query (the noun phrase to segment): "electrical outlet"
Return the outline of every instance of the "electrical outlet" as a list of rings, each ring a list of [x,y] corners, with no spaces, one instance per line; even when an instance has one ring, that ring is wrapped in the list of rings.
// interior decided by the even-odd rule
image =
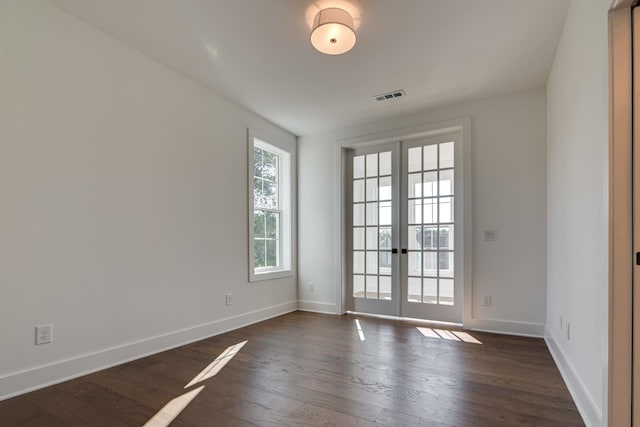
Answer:
[[[491,299],[491,295],[484,295],[482,301],[483,306],[487,306],[487,307],[491,306],[492,302]]]
[[[484,230],[484,241],[496,241],[497,239],[497,231],[495,230]]]
[[[566,334],[567,340],[570,340],[570,324],[568,321],[566,324]]]
[[[232,294],[226,294],[225,297],[225,305],[229,306],[232,305]]]
[[[36,339],[35,344],[38,345],[44,344],[52,342],[52,324],[36,326]]]
[[[308,282],[307,284],[307,288],[308,292],[314,292],[315,288],[315,286],[313,282]]]

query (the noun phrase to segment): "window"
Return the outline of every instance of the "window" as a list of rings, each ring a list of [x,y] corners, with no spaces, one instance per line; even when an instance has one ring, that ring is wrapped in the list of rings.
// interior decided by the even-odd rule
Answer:
[[[250,280],[260,280],[291,275],[291,176],[290,153],[255,136],[250,133],[249,162],[250,178],[249,182],[250,208],[249,216]]]

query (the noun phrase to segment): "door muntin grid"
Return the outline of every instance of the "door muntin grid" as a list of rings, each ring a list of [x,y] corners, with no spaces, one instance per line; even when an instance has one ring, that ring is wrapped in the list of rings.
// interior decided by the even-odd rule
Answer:
[[[408,238],[407,257],[407,302],[442,305],[454,305],[454,234],[455,230],[454,219],[454,141],[408,148],[407,159],[407,234]]]
[[[352,179],[353,187],[352,208],[353,242],[352,254],[353,276],[353,298],[379,300],[392,300],[392,278],[393,274],[392,255],[392,230],[393,208],[392,173],[392,151],[383,151],[375,153],[353,156],[353,174]]]

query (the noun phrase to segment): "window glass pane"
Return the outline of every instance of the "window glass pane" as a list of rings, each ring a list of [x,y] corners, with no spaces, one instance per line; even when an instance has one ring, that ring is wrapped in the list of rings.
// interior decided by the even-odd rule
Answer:
[[[379,156],[379,175],[382,176],[387,175],[391,175],[392,171],[391,152],[382,152]]]
[[[422,278],[411,278],[411,276],[408,280],[408,302],[421,302],[422,298],[421,297],[422,292],[421,289],[421,284]]]
[[[445,305],[454,305],[454,279],[439,279],[439,286],[440,294],[439,303]]]
[[[253,181],[254,207],[266,207],[262,204],[263,202],[264,195],[263,186],[263,181],[261,178],[255,177]]]
[[[357,298],[364,298],[365,289],[365,285],[364,276],[362,275],[354,275],[353,278],[353,296]]]
[[[424,252],[424,276],[437,277],[437,252]]]
[[[438,152],[437,145],[433,144],[435,145],[431,145],[423,147],[424,153],[424,170],[434,170],[438,168]]]
[[[379,294],[380,292],[379,298],[383,300],[391,300],[392,298],[391,277],[387,276],[379,276]]]
[[[353,201],[356,202],[363,202],[364,200],[365,195],[364,180],[355,180],[353,183]]]
[[[254,240],[254,268],[266,267],[265,244],[265,240]]]
[[[422,166],[421,162],[422,158],[422,147],[408,148],[408,172],[416,172],[422,170]]]
[[[378,223],[378,203],[372,202],[374,203],[367,203],[366,208],[366,219],[367,225],[377,225]]]
[[[379,230],[379,248],[385,250],[391,250],[392,248],[392,231],[391,227],[381,227]]]
[[[440,144],[440,163],[439,168],[454,168],[454,142],[448,142]]]
[[[439,206],[440,222],[443,223],[454,223],[454,204],[453,197],[443,197],[445,198],[440,198],[439,202]]]
[[[353,273],[360,274],[364,274],[365,272],[365,253],[362,251],[354,251],[353,254]]]
[[[278,161],[279,156],[276,154],[266,150],[263,150],[262,159],[263,157],[262,173],[262,177],[267,180],[273,181],[277,181]]]
[[[438,304],[437,285],[437,279],[433,278],[424,278],[423,281],[423,303]]]
[[[372,276],[368,275],[367,277],[366,275],[366,298],[371,299],[377,299],[378,297],[378,277],[376,276]]]
[[[438,222],[437,199],[424,199],[423,204],[424,202],[423,213],[423,222],[426,224],[433,224]]]
[[[392,253],[389,251],[380,251],[379,254],[379,275],[392,275]]]
[[[384,177],[379,179],[379,189],[378,196],[379,200],[392,200],[392,184],[391,177]]]
[[[370,154],[366,156],[366,176],[369,177],[374,177],[378,175],[378,157],[377,153],[373,153],[375,154]]]
[[[366,180],[366,200],[369,201],[374,201],[378,200],[378,179],[376,178],[371,178]]]
[[[266,238],[265,216],[265,212],[256,210],[254,213],[254,238]]]
[[[438,192],[437,188],[438,176],[437,172],[424,172],[424,180],[423,193],[424,197],[429,197],[438,196],[437,191]]]
[[[364,228],[360,227],[357,227],[353,229],[353,249],[361,250],[365,248],[365,235]]]
[[[366,246],[367,250],[377,250],[378,248],[378,228],[376,227],[367,227]]]
[[[408,250],[420,250],[422,247],[422,226],[408,226]]]
[[[422,197],[422,173],[412,173],[408,175],[408,197],[413,198]]]
[[[392,202],[388,201],[384,202],[379,202],[379,225],[392,225]]]
[[[280,214],[276,212],[266,212],[265,218],[266,220],[266,237],[272,239],[277,239],[279,234],[278,230],[279,222],[279,218]]]
[[[262,175],[262,150],[256,147],[255,146],[253,150],[254,172],[254,177],[261,177]]]
[[[378,272],[378,252],[376,251],[368,251],[366,254],[366,273],[369,274],[377,274]]]
[[[418,224],[422,223],[422,199],[417,199],[415,200],[408,200],[408,224]]]
[[[439,245],[439,249],[454,250],[454,225],[444,225],[440,226],[439,241],[438,240]]]
[[[353,162],[353,172],[354,178],[363,178],[364,176],[364,166],[365,161],[364,160],[364,156],[360,155],[362,156],[358,156],[354,157]]]
[[[263,193],[264,201],[261,206],[273,209],[278,209],[278,195],[277,191],[278,191],[277,183],[275,182],[263,180]]]
[[[439,277],[454,278],[454,252],[439,252]]]
[[[443,196],[448,195],[454,195],[454,171],[451,169],[448,170],[444,170],[440,171],[439,191],[439,195]]]
[[[276,240],[266,240],[266,266],[273,267],[278,266],[278,248]]]
[[[354,211],[353,220],[353,225],[356,226],[364,226],[365,215],[365,211],[364,204],[354,204],[353,207],[353,213]]]
[[[408,252],[407,256],[408,258],[408,276],[422,276],[422,270],[421,266],[422,254],[421,252]]]
[[[437,239],[438,234],[438,230],[437,226],[433,226],[429,227],[425,227],[423,236],[424,240],[424,249],[431,249],[436,250],[438,242]]]

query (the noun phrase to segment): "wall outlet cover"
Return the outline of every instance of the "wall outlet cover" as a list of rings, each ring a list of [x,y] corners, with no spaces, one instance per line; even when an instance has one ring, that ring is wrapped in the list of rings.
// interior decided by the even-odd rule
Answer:
[[[497,239],[497,230],[484,230],[484,241],[496,241]]]
[[[52,324],[47,324],[49,325],[44,325],[36,326],[36,337],[35,344],[38,345],[44,344],[52,342]]]

